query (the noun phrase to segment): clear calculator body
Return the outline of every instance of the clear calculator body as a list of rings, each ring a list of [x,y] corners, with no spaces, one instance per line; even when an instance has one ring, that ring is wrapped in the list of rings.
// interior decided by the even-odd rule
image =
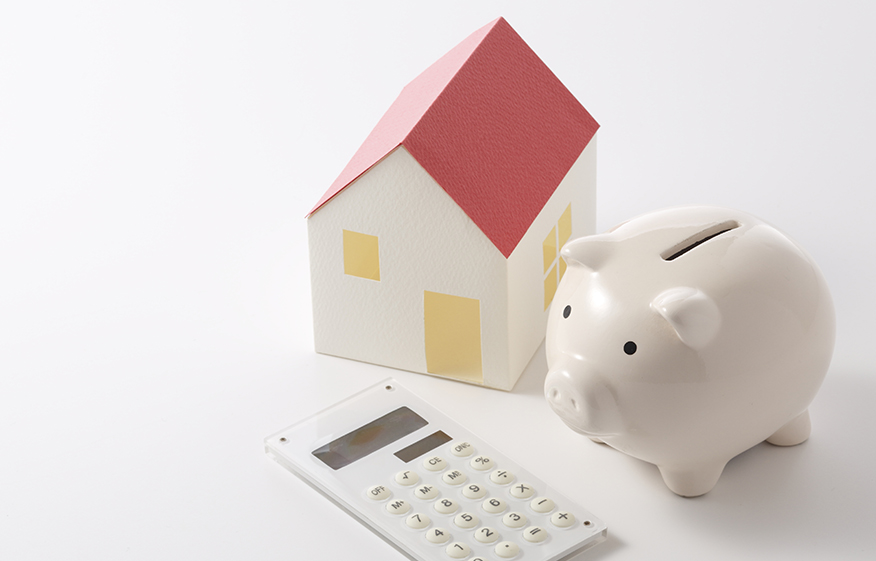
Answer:
[[[409,558],[418,561],[447,561],[455,559],[474,561],[561,561],[601,541],[607,533],[605,524],[511,460],[390,378],[265,439],[266,453],[329,498]]]

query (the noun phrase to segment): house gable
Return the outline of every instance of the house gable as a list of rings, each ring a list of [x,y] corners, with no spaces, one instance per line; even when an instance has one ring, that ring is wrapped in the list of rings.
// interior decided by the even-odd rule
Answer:
[[[508,389],[507,292],[507,260],[404,147],[399,147],[360,177],[352,188],[341,192],[331,204],[308,220],[315,348],[320,352],[422,373],[435,373],[436,365],[428,365],[426,344],[427,338],[425,318],[426,292],[477,301],[479,322],[481,327],[482,381],[484,385]],[[379,280],[345,272],[343,230],[376,237],[379,249]],[[395,201],[399,206],[389,205],[385,201]],[[443,374],[460,380],[459,375]]]

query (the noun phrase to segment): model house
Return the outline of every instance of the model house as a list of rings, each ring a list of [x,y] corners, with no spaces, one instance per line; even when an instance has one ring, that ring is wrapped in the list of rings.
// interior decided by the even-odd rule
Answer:
[[[595,222],[596,131],[599,125],[504,19],[499,18],[474,33],[408,84],[308,216],[315,345],[317,352],[509,390],[513,387],[545,336],[547,310],[566,267],[557,250],[570,238],[593,233]]]

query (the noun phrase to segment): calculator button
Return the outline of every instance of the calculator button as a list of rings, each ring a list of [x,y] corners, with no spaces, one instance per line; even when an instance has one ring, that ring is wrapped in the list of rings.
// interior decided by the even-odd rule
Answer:
[[[551,522],[556,526],[560,528],[566,528],[570,527],[575,524],[576,520],[574,514],[568,512],[562,511],[558,511],[551,516]]]
[[[420,479],[419,475],[413,471],[406,470],[398,473],[395,477],[395,481],[399,484],[403,486],[410,486],[414,485],[418,483]]]
[[[541,513],[545,513],[549,512],[555,508],[555,502],[549,498],[545,497],[537,497],[531,501],[530,505],[532,509],[536,512]]]
[[[519,547],[516,543],[512,542],[505,541],[498,544],[494,549],[496,555],[502,558],[509,559],[515,557],[519,552]]]
[[[494,528],[488,527],[482,527],[475,531],[475,538],[479,543],[489,544],[493,543],[498,540],[499,536],[498,532]]]
[[[534,489],[530,484],[521,482],[522,483],[517,484],[510,488],[510,493],[512,497],[519,499],[526,499],[531,497],[534,493]]]
[[[386,503],[386,509],[389,513],[398,515],[407,513],[411,508],[410,504],[403,500],[397,500]]]
[[[476,515],[466,512],[464,512],[457,515],[454,519],[454,523],[459,527],[464,529],[468,529],[473,528],[479,524],[479,519]]]
[[[418,513],[414,513],[407,517],[406,521],[406,525],[414,529],[423,529],[427,527],[431,521],[427,515]]]
[[[493,483],[500,485],[504,485],[513,482],[515,478],[514,474],[506,470],[496,470],[491,474],[490,478]]]
[[[443,481],[449,485],[460,485],[467,480],[467,475],[459,470],[452,470],[444,473],[442,477]]]
[[[488,512],[494,514],[499,513],[505,510],[507,506],[505,502],[501,499],[493,497],[484,501],[482,504],[483,509]]]
[[[505,525],[511,528],[519,528],[523,526],[527,523],[527,519],[525,515],[515,512],[510,512],[505,514],[502,520]]]
[[[367,491],[367,496],[371,499],[377,501],[382,501],[388,499],[392,494],[389,489],[382,485],[377,485],[370,487]]]
[[[462,492],[463,496],[469,499],[476,500],[482,498],[486,495],[486,489],[481,486],[475,484],[471,484],[465,487],[464,487]]]
[[[423,485],[414,490],[414,495],[418,498],[424,500],[429,500],[433,499],[438,496],[438,490],[436,486],[432,485]]]
[[[488,457],[483,455],[479,455],[472,459],[470,462],[471,467],[479,471],[485,471],[492,468],[495,465],[492,459]]]
[[[546,539],[548,535],[547,531],[540,527],[536,526],[532,526],[523,531],[523,535],[526,540],[532,543],[541,543]]]
[[[437,544],[442,544],[448,542],[451,536],[449,532],[445,529],[436,527],[426,532],[426,537],[429,542]]]
[[[487,561],[485,558],[481,557],[475,557],[468,561]]]
[[[467,457],[471,455],[474,451],[474,447],[468,442],[459,442],[451,445],[450,451],[454,456],[461,457]]]
[[[444,470],[447,466],[447,462],[439,456],[432,456],[423,460],[422,464],[427,470],[435,472]]]
[[[459,507],[458,503],[450,499],[445,498],[439,500],[435,502],[434,507],[436,511],[442,514],[451,514],[457,511]]]
[[[470,547],[466,544],[458,542],[454,542],[447,546],[445,550],[448,556],[454,559],[464,559],[470,555],[471,551]]]

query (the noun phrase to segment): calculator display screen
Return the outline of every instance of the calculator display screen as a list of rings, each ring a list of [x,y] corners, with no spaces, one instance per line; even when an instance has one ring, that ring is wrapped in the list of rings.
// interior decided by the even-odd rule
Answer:
[[[422,455],[443,444],[453,439],[442,431],[438,431],[395,453],[396,456],[406,463]]]
[[[428,422],[408,407],[403,406],[313,451],[313,455],[331,468],[337,470],[362,458],[427,425]]]

